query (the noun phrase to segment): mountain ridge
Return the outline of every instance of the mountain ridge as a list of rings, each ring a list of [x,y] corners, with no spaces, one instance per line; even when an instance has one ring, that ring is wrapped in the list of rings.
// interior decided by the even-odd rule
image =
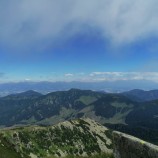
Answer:
[[[98,123],[93,120],[88,118],[79,119],[62,122],[55,125],[46,127],[37,126],[18,127],[10,128],[6,128],[0,131],[0,154],[1,158],[55,158],[59,157],[68,158],[89,158],[87,157],[96,158],[125,158],[129,157],[134,158],[156,158],[158,155],[158,147],[143,140],[117,131],[113,131]]]
[[[54,92],[34,98],[20,99],[6,99],[0,98],[0,124],[1,128],[7,126],[23,125],[24,126],[29,124],[32,125],[44,125],[44,126],[56,124],[63,121],[75,119],[80,118],[84,118],[88,117],[94,119],[98,122],[104,125],[106,124],[117,125],[129,125],[124,127],[124,132],[126,127],[127,132],[131,133],[129,129],[134,128],[132,126],[139,127],[137,133],[141,129],[143,132],[143,127],[147,129],[145,133],[146,137],[146,140],[150,141],[158,145],[158,140],[155,133],[158,133],[158,123],[157,119],[158,113],[158,100],[151,101],[145,102],[137,102],[132,100],[125,96],[118,94],[106,94],[98,92],[87,90],[72,89],[68,91],[62,91]],[[155,141],[149,137],[150,133],[154,134]]]
[[[30,99],[31,98],[32,99],[37,98],[41,96],[42,96],[42,94],[36,91],[32,90],[30,90],[23,92],[19,93],[11,94],[1,98],[4,99]]]
[[[111,132],[107,128],[102,126],[94,121],[87,118],[86,119],[82,119],[67,121],[58,124],[53,126],[46,127],[34,126],[22,127],[18,127],[10,129],[6,129],[0,130],[0,141],[1,141],[0,145],[3,144],[3,147],[7,147],[7,145],[12,146],[15,154],[19,155],[19,157],[30,158],[28,157],[35,158],[44,157],[44,158],[53,156],[58,157],[65,157],[69,155],[78,156],[92,156],[98,154],[104,153],[112,157],[112,141],[110,136]]]
[[[137,89],[133,89],[135,90],[131,90],[126,92],[120,93],[123,95],[129,98],[129,99],[141,102],[156,100],[158,99],[158,91],[157,89],[153,90],[145,91],[146,90]]]

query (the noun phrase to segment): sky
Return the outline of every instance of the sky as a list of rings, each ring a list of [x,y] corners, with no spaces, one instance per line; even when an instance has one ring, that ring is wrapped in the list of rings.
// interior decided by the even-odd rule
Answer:
[[[158,82],[158,7],[158,0],[133,0],[129,1],[125,0],[65,0],[1,0],[0,3],[0,83],[9,82],[34,81],[81,81],[89,82],[98,81],[135,80],[146,80]]]

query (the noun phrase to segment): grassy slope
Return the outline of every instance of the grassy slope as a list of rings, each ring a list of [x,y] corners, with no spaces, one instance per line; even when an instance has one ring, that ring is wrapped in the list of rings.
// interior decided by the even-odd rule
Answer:
[[[10,148],[5,147],[1,145],[0,146],[0,158],[21,158],[21,156],[13,150],[12,150],[11,146]]]
[[[3,135],[1,132],[0,137],[0,158],[22,158],[20,154],[21,153],[16,152],[15,147],[15,145],[10,143],[8,138],[7,140]],[[30,158],[28,156],[24,156],[23,158]]]
[[[44,127],[34,126],[17,128],[8,130],[8,129],[1,131],[0,139],[0,143],[3,148],[1,153],[7,154],[11,153],[11,155],[13,157],[5,156],[7,158],[21,158],[15,151],[15,149],[21,153],[24,157],[25,158],[25,155],[30,155],[31,153],[40,157],[46,158],[47,155],[48,157],[47,150],[52,156],[47,158],[52,158],[57,155],[61,156],[63,154],[59,152],[62,151],[66,152],[69,155],[76,155],[75,158],[79,155],[85,155],[82,153],[86,153],[90,156],[93,157],[92,155],[96,153],[101,153],[102,151],[98,143],[98,137],[101,142],[102,140],[103,147],[108,148],[107,150],[112,150],[112,146],[111,142],[109,145],[108,137],[110,141],[111,139],[107,133],[109,131],[103,131],[107,129],[104,129],[104,127],[102,132],[101,132],[102,128],[99,124],[95,123],[91,125],[83,120],[79,119],[80,120],[76,120],[59,124],[59,125],[51,127]],[[90,132],[90,126],[92,131],[95,126],[101,133],[100,133],[96,131]],[[103,154],[105,158],[108,158],[107,155]],[[73,158],[73,156],[70,156],[66,158]],[[102,135],[106,134],[105,139]],[[103,157],[103,155],[99,155],[99,157]]]
[[[114,156],[110,154],[107,154],[103,153],[101,154],[97,154],[93,156],[88,157],[90,156],[86,157],[76,156],[73,156],[71,155],[64,158],[114,158]],[[47,157],[50,158],[56,158],[54,157]]]

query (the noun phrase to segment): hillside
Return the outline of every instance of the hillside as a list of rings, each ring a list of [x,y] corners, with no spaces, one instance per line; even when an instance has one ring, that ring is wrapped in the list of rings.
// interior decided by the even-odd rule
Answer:
[[[55,124],[62,121],[83,117],[95,118],[95,120],[101,123],[110,123],[115,124],[120,123],[125,124],[127,115],[138,106],[138,103],[131,100],[123,96],[116,94],[105,94],[88,90],[72,89],[68,91],[63,91],[55,92],[40,96],[36,98],[29,97],[24,99],[23,97],[19,97],[24,95],[18,94],[19,98],[13,96],[13,97],[8,96],[0,99],[0,126],[10,126],[16,124],[39,124],[48,125]]]
[[[126,120],[127,124],[134,125],[136,125],[146,127],[153,129],[157,129],[158,131],[158,100],[153,100],[155,101],[148,102],[144,102],[141,106],[136,109],[135,109],[127,116]]]
[[[108,124],[113,129],[129,133],[144,139],[153,143],[158,143],[157,132],[158,134],[158,122],[157,118],[158,114],[158,101],[156,100],[148,102],[139,102],[133,101],[127,97],[119,94],[107,94],[86,90],[72,89],[68,91],[63,91],[53,92],[46,95],[41,95],[35,92],[29,92],[29,94],[33,94],[37,97],[31,97],[33,96],[28,94],[28,92],[16,95],[17,96],[8,96],[0,99],[0,127],[18,126],[33,125],[51,125],[68,120],[79,118],[84,118],[88,117],[104,125]],[[131,132],[133,128],[139,130],[134,130],[134,132]],[[153,137],[150,136],[152,133]],[[123,124],[125,126],[122,128]]]
[[[108,158],[112,158],[113,149],[112,136],[112,132],[94,121],[89,119],[79,119],[72,121],[68,121],[58,124],[54,126],[45,127],[37,126],[33,126],[14,128],[5,129],[0,131],[0,147],[1,155],[3,152],[3,157],[12,158],[45,158],[60,157],[60,156],[64,157],[69,155],[78,156],[87,156],[99,154],[103,155]]]
[[[77,113],[82,109],[88,106],[99,98],[103,96],[103,94],[87,90],[84,91],[75,89],[72,89],[68,91],[62,91],[50,93],[46,95],[41,96],[37,98],[19,99],[21,100],[11,99],[7,99],[1,98],[0,101],[0,125],[10,126],[16,124],[28,124],[40,122],[38,123],[43,124],[54,124],[59,122],[62,121],[74,118],[76,118]]]
[[[56,158],[60,157],[67,158],[129,158],[154,158],[158,157],[158,146],[154,145],[132,136],[122,133],[116,131],[112,131],[96,122],[88,118],[84,119],[79,119],[68,121],[63,122],[53,126],[41,127],[43,126],[32,126],[11,128],[7,128],[0,131],[0,157],[3,158]]]
[[[142,102],[156,100],[158,99],[158,90],[154,90],[146,91],[138,89],[135,89],[130,91],[124,92],[121,94],[127,97],[132,100]]]

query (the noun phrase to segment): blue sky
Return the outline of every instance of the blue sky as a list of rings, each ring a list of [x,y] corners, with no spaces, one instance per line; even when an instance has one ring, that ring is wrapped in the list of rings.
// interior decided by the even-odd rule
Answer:
[[[80,0],[75,1],[71,0],[66,1],[60,0],[59,1],[53,0],[23,0],[25,1],[17,0],[2,0],[0,3],[0,82],[38,81],[88,81],[143,80],[150,80],[156,82],[158,81],[158,66],[157,62],[158,56],[158,12],[157,8],[158,4],[158,0],[135,0],[127,2],[126,0],[107,0],[103,1],[91,0],[84,1]]]

